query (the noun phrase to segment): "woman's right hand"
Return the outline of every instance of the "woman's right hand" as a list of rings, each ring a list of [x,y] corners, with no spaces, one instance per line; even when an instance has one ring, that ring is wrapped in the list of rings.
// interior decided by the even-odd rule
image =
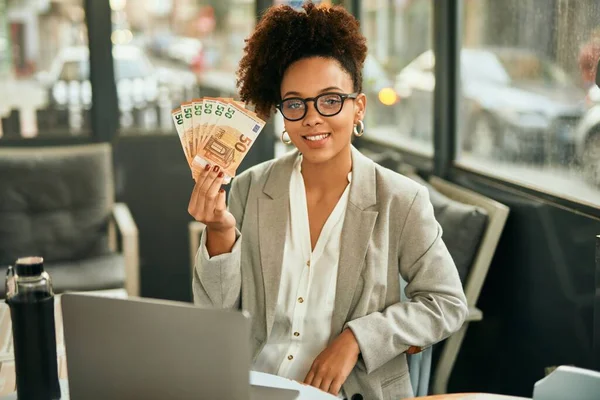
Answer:
[[[188,211],[196,220],[205,224],[209,232],[223,234],[235,232],[236,222],[235,217],[227,210],[226,203],[226,194],[224,189],[220,189],[223,182],[224,175],[216,164],[213,168],[209,163],[198,175],[189,203]]]

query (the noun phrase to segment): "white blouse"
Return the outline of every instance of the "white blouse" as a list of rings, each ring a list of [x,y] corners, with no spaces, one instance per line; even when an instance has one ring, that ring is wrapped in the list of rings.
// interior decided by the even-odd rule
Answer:
[[[323,227],[313,252],[311,246],[306,194],[301,169],[302,156],[298,156],[290,181],[289,223],[287,228],[280,287],[273,328],[265,346],[255,361],[254,370],[278,375],[302,382],[309,371],[315,358],[327,347],[330,337],[340,251],[341,233],[348,200],[350,183],[346,188]],[[351,182],[351,172],[347,177]]]

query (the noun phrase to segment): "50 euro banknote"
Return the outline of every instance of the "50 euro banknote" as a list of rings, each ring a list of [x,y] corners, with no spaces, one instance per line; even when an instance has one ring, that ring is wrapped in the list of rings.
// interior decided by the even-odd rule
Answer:
[[[194,147],[194,141],[193,136],[186,132],[184,125],[184,117],[182,109],[176,109],[172,111],[172,117],[178,136],[180,140],[183,151],[187,161],[190,167],[195,154]]]
[[[217,118],[211,121],[211,130],[205,133],[200,142],[200,146],[192,161],[191,166],[194,177],[209,163],[213,165],[218,165],[224,173],[226,184],[235,176],[237,169],[264,127],[265,122],[250,111],[245,109],[240,103],[228,99],[218,100],[216,104],[223,106],[222,111],[217,114]]]

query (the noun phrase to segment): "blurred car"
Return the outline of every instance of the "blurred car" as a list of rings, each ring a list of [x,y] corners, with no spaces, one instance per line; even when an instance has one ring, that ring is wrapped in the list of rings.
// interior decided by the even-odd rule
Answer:
[[[594,86],[588,91],[588,101],[589,109],[583,117],[577,127],[575,132],[576,152],[577,158],[581,164],[585,178],[589,182],[600,187],[600,87]]]
[[[155,129],[158,123],[162,127],[170,125],[170,110],[182,102],[194,97],[197,92],[197,83],[195,75],[189,71],[168,67],[156,67],[151,63],[143,49],[133,45],[114,45],[112,50],[118,105],[120,113],[120,124],[121,128],[137,127],[145,129]],[[90,79],[89,51],[87,47],[76,46],[62,49],[53,61],[50,70],[38,73],[37,78],[47,94],[47,107],[41,110],[37,119],[48,120],[47,129],[61,129],[68,125],[72,130],[80,128],[82,120],[89,124],[89,110],[92,104],[92,91]]]
[[[87,47],[82,46],[78,47],[68,47],[61,50],[53,62],[50,71],[39,75],[39,80],[49,90],[49,102],[52,108],[63,109],[71,107],[90,108],[92,99],[92,90],[90,80],[89,51]],[[125,110],[144,107],[156,103],[159,92],[159,80],[157,72],[140,48],[133,46],[113,46],[114,70],[118,96],[119,108]]]
[[[490,48],[472,49],[464,48],[461,52],[461,78],[459,116],[459,124],[463,149],[484,157],[507,157],[513,159],[537,160],[558,157],[562,160],[572,158],[574,151],[574,129],[584,112],[585,93],[569,79],[566,73],[556,65],[529,50],[513,48]],[[432,51],[427,51],[414,60],[397,75],[394,89],[404,99],[399,122],[402,131],[407,132],[414,136],[430,139],[432,134],[431,109],[435,84],[435,58]]]
[[[172,42],[174,41],[175,37],[170,31],[162,31],[156,33],[149,38],[146,43],[147,49],[151,55],[156,57],[163,58],[168,58],[167,52]]]
[[[186,66],[190,66],[202,55],[203,45],[201,41],[197,39],[188,37],[173,37],[166,51],[167,56],[172,60],[180,63]]]
[[[151,55],[157,59],[173,62],[177,66],[183,66],[198,76],[215,65],[215,60],[218,56],[219,50],[210,45],[210,39],[200,41],[199,39],[190,37],[176,36],[169,32],[159,32],[150,37],[146,42],[145,47]]]
[[[148,107],[162,101],[167,101],[171,103],[170,107],[193,96],[196,83],[196,78],[192,72],[168,67],[155,67],[150,61],[143,50],[139,47],[126,45],[117,45],[112,48],[115,78],[117,85],[119,108],[123,110]],[[49,101],[54,108],[67,108],[71,105],[81,106],[88,109],[91,105],[91,85],[89,81],[89,52],[87,47],[70,47],[62,49],[52,63],[50,71],[38,73],[38,81],[49,90]]]

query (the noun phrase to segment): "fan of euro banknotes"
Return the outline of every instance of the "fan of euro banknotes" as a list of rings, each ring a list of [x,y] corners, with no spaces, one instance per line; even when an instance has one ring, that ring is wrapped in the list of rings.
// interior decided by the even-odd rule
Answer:
[[[247,109],[244,103],[228,98],[219,98],[205,97],[182,103],[180,107],[172,111],[173,120],[184,152],[194,178],[196,179],[199,173],[207,164],[218,165],[224,173],[224,183],[228,184],[235,175],[238,167],[254,143],[266,123],[254,113]]]

